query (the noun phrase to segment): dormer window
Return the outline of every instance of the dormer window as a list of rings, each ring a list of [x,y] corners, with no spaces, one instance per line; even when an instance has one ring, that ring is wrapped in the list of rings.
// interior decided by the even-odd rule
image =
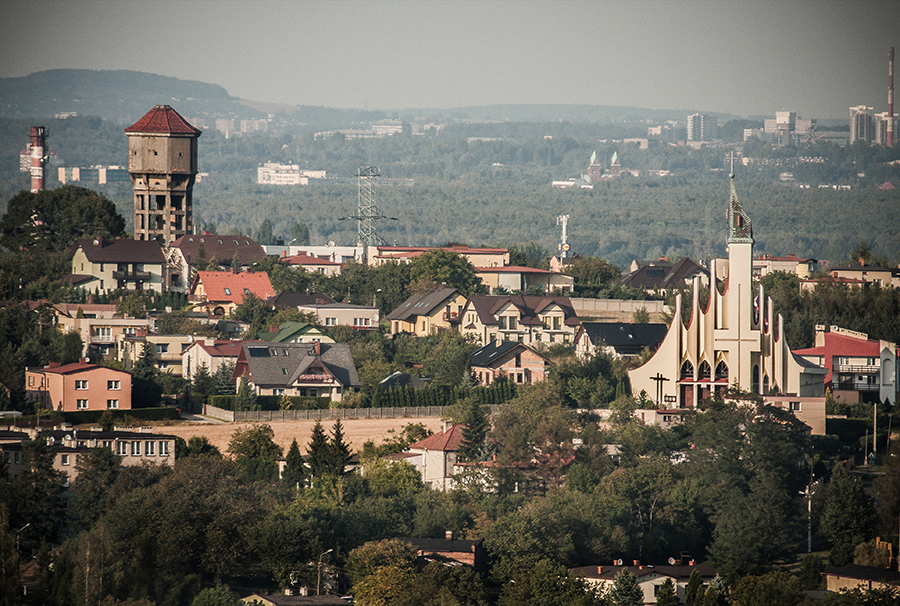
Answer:
[[[224,290],[225,294],[230,296],[232,294],[229,287],[228,289],[227,286]]]

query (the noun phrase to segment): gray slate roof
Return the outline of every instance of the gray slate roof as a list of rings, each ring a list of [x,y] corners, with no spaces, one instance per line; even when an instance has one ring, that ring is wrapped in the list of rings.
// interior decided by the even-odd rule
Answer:
[[[413,296],[408,299],[386,317],[389,320],[398,320],[405,321],[412,317],[431,313],[435,308],[440,306],[448,299],[460,291],[454,288],[440,288],[427,293]]]
[[[279,344],[245,343],[243,346],[253,383],[265,387],[293,385],[299,375],[308,374],[308,370],[324,367],[344,386],[358,387],[360,383],[349,345],[345,343],[320,343],[320,356],[315,356],[315,345],[307,343],[300,344],[286,343]]]
[[[77,240],[77,245],[81,248],[88,260],[94,263],[130,263],[165,264],[165,258],[158,242],[154,240],[145,241],[129,239],[122,239],[112,241],[98,238]]]
[[[583,322],[582,325],[592,344],[598,345],[601,341],[607,345],[614,348],[619,355],[636,355],[646,347],[654,348],[662,342],[667,334],[668,328],[664,323],[646,323]]]

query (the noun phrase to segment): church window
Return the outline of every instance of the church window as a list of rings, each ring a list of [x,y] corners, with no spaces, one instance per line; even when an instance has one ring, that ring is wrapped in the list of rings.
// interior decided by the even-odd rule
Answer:
[[[683,379],[693,379],[693,374],[694,368],[690,361],[685,361],[681,367],[681,373],[680,377]]]
[[[716,373],[715,378],[717,381],[722,380],[728,381],[728,368],[724,361],[720,361],[716,368]]]
[[[699,380],[709,380],[711,376],[711,367],[707,361],[703,361],[699,367]]]

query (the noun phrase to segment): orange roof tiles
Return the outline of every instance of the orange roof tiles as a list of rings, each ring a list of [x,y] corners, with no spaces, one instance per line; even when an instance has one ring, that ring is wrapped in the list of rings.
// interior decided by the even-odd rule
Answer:
[[[243,272],[235,273],[228,271],[199,271],[194,281],[202,283],[208,301],[228,301],[238,304],[242,303],[245,293],[251,293],[264,300],[274,296],[274,290],[266,272]]]
[[[437,433],[409,446],[408,449],[439,451],[458,451],[462,438],[463,425],[459,424],[455,424],[447,430]]]
[[[134,124],[126,128],[124,132],[145,133],[158,133],[183,134],[199,136],[202,132],[190,124],[169,105],[157,105]]]

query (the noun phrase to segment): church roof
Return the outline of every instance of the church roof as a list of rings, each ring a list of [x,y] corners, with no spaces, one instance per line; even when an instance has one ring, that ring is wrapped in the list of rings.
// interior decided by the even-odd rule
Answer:
[[[748,215],[743,210],[738,198],[734,182],[734,173],[732,172],[730,176],[730,198],[729,221],[730,232],[728,239],[728,243],[748,243],[753,244],[752,225]]]
[[[169,105],[157,105],[134,124],[124,130],[128,133],[156,133],[179,134],[199,136],[202,132],[190,124]]]

